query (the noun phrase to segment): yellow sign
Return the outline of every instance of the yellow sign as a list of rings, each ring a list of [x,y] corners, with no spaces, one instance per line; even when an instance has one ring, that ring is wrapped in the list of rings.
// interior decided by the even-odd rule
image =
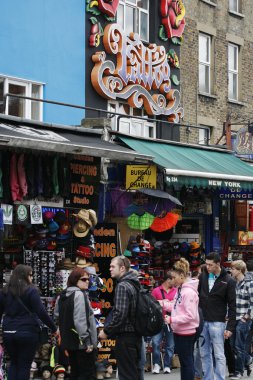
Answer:
[[[126,172],[126,189],[137,189],[141,188],[156,189],[156,185],[157,173],[156,166],[142,165],[127,165]]]

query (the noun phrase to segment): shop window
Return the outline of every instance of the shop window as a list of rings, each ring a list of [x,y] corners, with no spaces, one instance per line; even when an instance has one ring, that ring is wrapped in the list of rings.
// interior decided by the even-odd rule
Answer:
[[[110,102],[108,105],[108,111],[116,112],[121,114],[126,115],[126,118],[122,117],[116,116],[112,118],[112,129],[118,131],[122,133],[127,134],[134,136],[144,137],[151,138],[156,138],[155,122],[151,122],[144,119],[148,117],[143,109],[138,109],[130,107],[127,103],[123,103]],[[131,116],[142,117],[144,120],[140,119],[128,118],[127,116]]]
[[[127,34],[132,33],[130,32],[135,32],[139,34],[142,40],[147,41],[149,40],[149,0],[120,0],[120,1],[117,13],[117,21],[123,28]]]
[[[238,100],[238,92],[239,72],[238,65],[239,51],[239,47],[236,45],[229,43],[228,46],[228,98],[231,100]]]
[[[31,97],[41,99],[43,98],[43,88],[42,84],[35,83],[28,81],[18,80],[10,78],[4,77],[0,77],[0,112],[9,115],[21,117],[34,120],[42,121],[42,103],[25,99],[21,99],[13,97],[8,96],[6,99],[6,103],[4,106],[4,94],[9,93],[16,95]]]
[[[211,63],[212,65],[211,54],[212,53],[211,46],[212,40],[211,36],[206,34],[200,33],[199,36],[199,91],[202,93],[211,94]]]
[[[229,11],[239,13],[241,13],[241,0],[229,0]]]

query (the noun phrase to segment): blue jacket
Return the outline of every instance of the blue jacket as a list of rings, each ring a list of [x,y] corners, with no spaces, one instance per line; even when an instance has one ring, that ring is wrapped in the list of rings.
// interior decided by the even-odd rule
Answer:
[[[54,332],[56,331],[56,327],[54,323],[50,317],[49,317],[45,308],[41,301],[39,293],[37,289],[32,287],[28,287],[20,298],[27,308],[31,313],[28,312],[23,305],[19,302],[17,298],[10,293],[4,293],[2,290],[0,293],[0,319],[1,321],[3,316],[2,324],[3,332],[15,332],[13,331],[25,332],[30,331],[28,332],[34,333],[39,332],[39,319],[46,325]]]

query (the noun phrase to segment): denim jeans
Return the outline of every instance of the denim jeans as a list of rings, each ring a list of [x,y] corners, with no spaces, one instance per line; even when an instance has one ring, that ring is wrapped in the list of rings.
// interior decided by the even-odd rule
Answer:
[[[199,340],[199,339],[195,342],[194,349],[194,365],[195,377],[198,378],[202,378],[202,364],[200,355]]]
[[[165,324],[162,329],[161,332],[152,337],[153,359],[153,365],[157,364],[161,365],[161,350],[160,346],[162,341],[164,341],[164,347],[165,351],[164,360],[164,367],[168,367],[171,368],[172,356],[173,358],[174,350],[174,342],[173,333],[170,329],[169,331],[168,325]]]
[[[225,323],[221,322],[211,322],[205,321],[203,329],[201,335],[199,339],[200,349],[200,353],[202,361],[203,375],[203,380],[225,380],[226,366],[226,362],[224,350],[224,339]],[[215,360],[215,366],[213,365]]]
[[[250,330],[251,325],[251,321],[244,322],[240,320],[238,320],[236,324],[236,329],[234,338],[233,343],[236,359],[235,362],[235,372],[240,374],[243,375],[244,371],[245,361],[246,357],[247,357],[245,349],[246,349],[246,342],[248,334]]]
[[[194,380],[194,362],[193,353],[194,349],[195,335],[183,336],[175,334],[174,333],[175,345],[175,351],[178,355],[180,363],[180,370],[181,380]]]

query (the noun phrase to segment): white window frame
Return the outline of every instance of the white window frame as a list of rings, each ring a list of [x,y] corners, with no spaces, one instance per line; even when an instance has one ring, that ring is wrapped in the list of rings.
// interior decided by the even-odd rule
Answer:
[[[228,43],[228,98],[229,100],[238,101],[239,91],[239,87],[238,89],[239,83],[239,46],[235,44],[231,43]],[[229,93],[229,89],[230,79],[229,80],[230,75],[229,74],[235,75],[236,77],[236,92],[235,97],[231,97]],[[236,69],[230,67],[229,56],[229,49],[231,48],[236,49],[237,54],[236,55]]]
[[[202,90],[200,84],[200,73],[199,76],[199,91],[203,93],[210,94],[211,94],[211,60],[212,48],[211,50],[212,42],[212,36],[205,33],[200,32],[199,35],[199,74],[200,72],[200,68],[201,66],[208,67],[208,76],[209,86],[207,91]],[[207,39],[208,41],[208,51],[209,61],[200,60],[200,37],[203,37]],[[206,88],[206,83],[205,86]]]
[[[118,132],[120,132],[134,136],[150,138],[156,138],[156,124],[155,120],[152,122],[148,120],[142,119],[128,118],[127,114],[125,118],[121,117],[120,116],[119,128]],[[119,105],[123,104],[123,102],[119,102],[111,101],[109,102],[108,103],[108,111],[112,110],[110,106],[116,107],[115,108],[115,112],[120,114]],[[115,130],[117,129],[117,121],[119,116],[114,116],[112,119],[112,129]],[[136,134],[135,129],[138,124],[140,127],[140,133]],[[133,116],[133,112],[134,108],[130,107],[130,111],[129,116]],[[145,110],[142,110],[142,116],[139,116],[145,118],[144,111]],[[151,137],[150,134],[150,130],[153,132]],[[128,129],[122,131],[123,127]]]
[[[32,86],[35,85],[39,86],[39,98],[43,100],[43,83],[39,82],[36,82],[18,78],[13,77],[9,77],[0,74],[0,78],[3,79],[4,83],[4,96],[6,93],[10,93],[9,89],[9,85],[11,84],[19,86],[25,87],[25,96],[30,97],[32,97]],[[25,108],[23,117],[27,119],[31,119],[32,111],[32,101],[27,99],[24,99]],[[43,106],[42,102],[39,102],[39,115],[38,119],[35,120],[39,121],[43,121]],[[9,115],[9,104],[11,97],[7,96],[6,100],[5,109],[4,111],[6,115]]]
[[[229,11],[231,12],[240,13],[241,11],[241,0],[229,0]],[[236,2],[235,4],[235,8],[234,5],[234,1]]]
[[[124,30],[127,22],[126,17],[126,6],[130,7],[135,9],[136,18],[135,20],[134,27],[135,27],[133,31],[134,32],[138,33],[143,41],[147,41],[148,43],[149,37],[149,1],[148,4],[148,10],[141,8],[137,5],[137,0],[132,0],[136,3],[134,3],[128,0],[120,0],[119,4],[122,6],[123,6],[123,24],[122,26]],[[147,28],[147,38],[143,38],[141,35],[140,17],[141,13],[145,13],[147,16],[148,23]],[[137,25],[139,26],[137,29]]]
[[[211,127],[202,125],[199,125],[199,129],[198,144],[201,145],[209,145],[209,143],[211,135]]]

